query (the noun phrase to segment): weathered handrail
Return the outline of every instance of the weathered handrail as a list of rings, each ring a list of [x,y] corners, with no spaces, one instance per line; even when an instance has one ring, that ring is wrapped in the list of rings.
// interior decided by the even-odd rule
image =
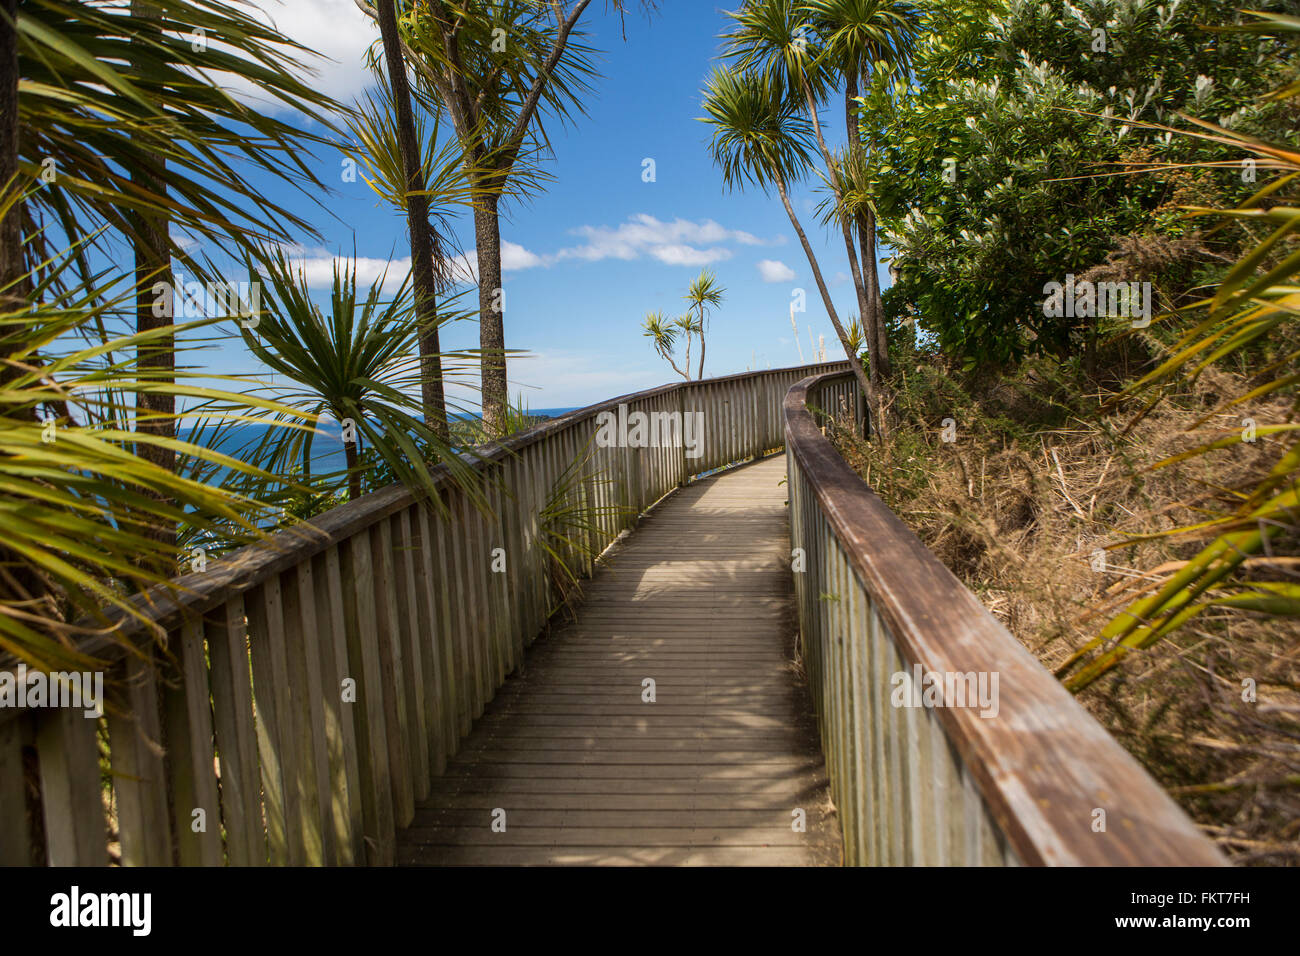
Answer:
[[[824,437],[810,408],[827,415],[850,409],[855,388],[849,374],[816,374],[797,383],[786,397],[784,413],[793,546],[807,567],[795,575],[803,651],[849,862],[864,864],[1222,865],[1225,860],[1167,794],[987,610],[858,477]],[[993,690],[973,706],[953,706],[961,689]],[[934,688],[928,707],[924,690],[938,686],[927,674],[942,679],[947,696]]]
[[[391,863],[396,829],[408,824],[435,776],[556,607],[557,587],[540,535],[548,502],[557,494],[586,517],[587,547],[567,552],[568,560],[590,573],[592,559],[653,503],[692,476],[777,449],[783,444],[782,403],[787,389],[811,370],[807,367],[748,373],[632,393],[552,420],[473,454],[492,512],[485,516],[440,472],[446,514],[422,505],[401,485],[384,489],[231,556],[140,599],[148,620],[168,635],[165,654],[129,655],[108,637],[83,643],[79,649],[104,661],[109,683],[126,691],[104,718],[87,719],[78,708],[0,707],[0,865],[28,863],[95,865],[109,862],[107,832],[114,826],[124,864]],[[697,458],[681,446],[636,446],[635,413],[650,415],[699,414],[704,428]],[[626,407],[616,442],[596,442],[602,412],[618,415]],[[146,625],[123,616],[116,636],[137,635]],[[109,785],[101,785],[100,739],[106,736]],[[586,461],[578,482],[561,482],[567,468]]]

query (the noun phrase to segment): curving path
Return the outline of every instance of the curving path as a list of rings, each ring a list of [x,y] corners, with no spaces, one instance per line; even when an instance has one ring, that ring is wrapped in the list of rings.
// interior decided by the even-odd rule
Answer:
[[[815,718],[802,675],[792,660],[796,632],[789,560],[784,455],[778,455],[697,481],[664,500],[610,554],[589,584],[575,622],[539,639],[528,652],[524,671],[507,679],[406,829],[398,834],[397,861],[406,865],[596,864],[799,865],[840,863],[841,837],[828,792]],[[803,833],[795,830],[796,810],[807,820]],[[653,680],[654,703],[644,699]]]

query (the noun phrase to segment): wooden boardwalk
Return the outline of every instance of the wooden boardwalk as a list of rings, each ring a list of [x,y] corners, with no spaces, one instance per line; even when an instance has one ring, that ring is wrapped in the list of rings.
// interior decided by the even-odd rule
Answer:
[[[470,864],[834,865],[842,861],[839,827],[831,806],[812,706],[801,674],[792,661],[796,630],[790,574],[784,457],[779,455],[701,480],[666,499],[614,550],[587,588],[575,622],[534,643],[522,673],[509,677],[417,812],[411,827],[398,833],[397,862],[409,865]],[[799,810],[807,822],[803,833],[794,829]]]

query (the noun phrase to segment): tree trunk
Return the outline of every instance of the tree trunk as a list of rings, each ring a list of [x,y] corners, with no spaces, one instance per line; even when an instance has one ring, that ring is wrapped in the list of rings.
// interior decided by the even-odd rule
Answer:
[[[868,359],[871,372],[864,390],[875,423],[878,428],[884,426],[880,415],[881,401],[875,385],[879,382],[877,346],[868,332],[872,320],[870,304],[862,271],[853,240],[853,227],[843,208],[843,195],[837,175],[837,167],[823,137],[816,103],[809,86],[805,80],[803,87],[816,139],[830,178],[840,226],[858,305],[859,314],[868,346]],[[846,103],[851,102],[850,97],[857,92],[856,80],[851,71],[846,81]],[[862,366],[858,356],[850,352],[845,338],[846,350],[855,369]],[[851,150],[854,138],[851,132],[849,139]]]
[[[816,140],[826,166],[836,204],[839,219],[862,322],[865,330],[869,305],[862,273],[852,238],[852,227],[848,218],[843,215],[843,196],[837,176],[837,167],[823,137],[816,101],[808,84],[804,81],[803,88]],[[846,102],[857,93],[856,80],[850,72],[846,82]],[[854,138],[851,130],[849,140],[851,150]]]
[[[141,210],[133,216],[133,240],[137,333],[173,327],[174,286],[168,219],[164,212]],[[137,346],[137,372],[142,381],[155,384],[174,384],[175,346],[174,334],[169,333]],[[137,394],[137,432],[171,438],[176,438],[175,399],[172,394]],[[143,191],[162,199],[166,194],[166,162],[144,149],[131,170],[131,182]],[[170,449],[137,442],[136,451],[138,456],[168,471],[175,471],[175,454]],[[158,8],[140,0],[132,0],[132,16],[156,21],[160,16]],[[176,527],[158,525],[150,534],[167,545],[175,545]]]
[[[346,464],[348,472],[349,501],[356,501],[361,495],[361,480],[358,467],[359,459],[358,441],[344,442]]]
[[[499,195],[490,192],[477,200],[474,206],[474,218],[478,272],[481,369],[481,397],[484,427],[489,436],[502,437],[507,416],[508,387],[504,343],[504,318],[505,304],[502,283],[501,248],[498,207]]]
[[[418,338],[421,363],[421,387],[425,423],[446,441],[449,437],[438,328],[435,250],[422,169],[422,145],[418,141],[411,103],[410,92],[396,19],[395,0],[378,0],[377,11],[390,89],[393,95],[399,142],[407,188],[405,203],[411,252],[415,311],[420,331]]]
[[[700,324],[701,346],[697,379],[703,380],[703,376],[706,348],[704,326],[705,321],[703,307],[701,307],[700,320]]]
[[[855,274],[862,283],[859,287],[859,306],[864,336],[867,345],[872,391],[869,395],[876,429],[883,437],[888,431],[885,409],[891,365],[878,281],[873,212],[869,209],[855,213],[854,219],[861,253],[861,271],[856,271],[858,262],[854,261]],[[857,70],[846,70],[845,107],[846,133],[850,154],[856,165],[864,160],[854,101],[858,93]],[[850,241],[846,224],[846,241]]]
[[[840,340],[854,375],[864,395],[869,398],[871,394],[869,383],[862,364],[852,352],[847,333],[841,323],[830,296],[812,248],[790,202],[784,178],[777,174],[776,181],[778,191],[784,207],[803,248],[824,303],[829,318]]]
[[[18,142],[19,138],[18,91],[19,72],[16,28],[17,0],[0,0],[5,15],[0,20],[0,189],[6,198],[22,184],[14,180],[18,173]],[[0,289],[13,289],[0,294],[0,310],[21,312],[27,304],[16,285],[25,273],[22,246],[22,207],[16,202],[0,222]],[[0,541],[0,565],[10,570],[0,576],[0,601],[28,601],[46,594],[44,583],[35,571],[23,558]],[[17,370],[0,364],[0,386],[6,385],[20,374]],[[11,409],[6,412],[6,418],[34,419],[34,411]],[[0,340],[21,332],[22,325],[0,325]],[[46,610],[33,608],[37,614]],[[8,356],[5,349],[0,356]]]
[[[21,184],[11,182],[18,172],[18,85],[19,75],[16,28],[17,0],[0,0],[5,16],[0,22],[0,190],[17,190]],[[7,215],[0,219],[0,288],[7,287],[24,275],[22,247],[21,207],[15,203]],[[22,306],[21,298],[10,291],[0,306],[16,310]],[[6,368],[0,370],[0,382],[10,379],[17,373]],[[10,328],[0,328],[0,334],[8,333]]]
[[[693,338],[693,334],[688,330],[687,332],[686,347],[684,359],[684,366],[686,370],[685,377],[687,381],[690,381],[690,373],[691,363],[690,359],[691,345]]]
[[[490,157],[483,148],[485,132],[476,100],[466,88],[457,35],[463,22],[452,12],[456,6],[433,0],[429,8],[448,62],[445,69],[422,68],[422,73],[430,78],[450,116],[465,157],[464,167],[467,175],[479,179],[478,186],[490,185],[489,192],[473,204],[479,275],[481,390],[484,428],[490,435],[499,436],[504,432],[508,406],[508,383],[504,343],[504,301],[501,278],[501,246],[498,211],[499,194],[509,179],[546,88],[558,66],[572,33],[591,0],[579,0],[566,15],[556,3],[557,38],[522,102],[511,129]],[[492,168],[486,175],[472,171],[485,165]]]
[[[877,265],[874,212],[868,208],[856,214],[856,224],[860,247],[868,311],[863,316],[863,325],[869,347],[874,352],[879,351],[879,372],[886,380],[892,376],[892,364],[889,357],[887,337],[877,271]],[[845,99],[846,131],[850,147],[856,161],[864,160],[860,133],[855,117],[856,113],[852,98],[858,94],[857,77],[851,73],[847,78]]]
[[[880,370],[886,380],[892,376],[892,362],[888,352],[887,332],[876,265],[876,245],[874,233],[875,223],[874,215],[869,209],[858,216],[858,233],[864,263],[870,262],[869,274],[866,276],[868,301],[872,311],[873,328],[868,339],[880,349]]]

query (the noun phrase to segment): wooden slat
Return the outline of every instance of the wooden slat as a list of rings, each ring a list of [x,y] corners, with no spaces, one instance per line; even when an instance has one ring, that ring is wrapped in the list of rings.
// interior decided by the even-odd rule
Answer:
[[[304,848],[300,821],[302,817],[299,752],[290,698],[290,683],[284,629],[282,596],[279,578],[273,578],[245,596],[249,646],[252,660],[253,693],[264,808],[270,859],[273,864],[298,866],[304,863]]]
[[[335,860],[334,840],[329,823],[330,779],[325,730],[326,724],[322,678],[322,656],[327,652],[327,643],[322,637],[311,563],[307,561],[283,575],[281,580],[285,646],[289,678],[287,689],[292,715],[291,729],[296,759],[298,802],[301,818],[299,822],[305,864],[318,865]]]
[[[383,687],[386,730],[385,737],[389,755],[388,781],[391,786],[395,826],[408,825],[414,813],[412,739],[405,679],[406,665],[397,604],[396,575],[393,558],[393,542],[390,522],[380,522],[371,535],[376,631]]]
[[[500,514],[500,524],[506,560],[506,572],[497,575],[502,602],[507,611],[507,617],[503,629],[503,639],[506,650],[505,668],[507,673],[514,671],[520,664],[525,643],[524,578],[527,569],[522,542],[522,504],[528,477],[521,469],[521,463],[517,458],[502,463],[506,492],[502,497],[502,510]]]
[[[344,680],[349,677],[347,622],[339,550],[335,548],[314,559],[313,580],[316,596],[317,618],[324,647],[320,657],[322,695],[330,784],[330,818],[334,836],[333,847],[340,864],[362,863],[366,860],[363,841],[364,825],[361,800],[362,787],[358,756],[356,708],[364,706],[361,702],[344,702]]]
[[[122,864],[129,866],[162,866],[172,864],[171,827],[159,708],[158,675],[152,659],[132,655],[118,675],[125,688],[125,712],[108,712],[108,721],[113,787],[115,791]]]
[[[380,660],[375,591],[370,534],[364,531],[356,534],[342,549],[341,577],[345,585],[343,589],[348,655],[348,676],[355,681],[357,700],[352,706],[357,728],[356,739],[365,836],[366,861],[373,865],[392,865],[395,827],[386,722],[385,686]]]
[[[490,609],[484,587],[487,570],[481,545],[480,516],[465,496],[460,496],[459,524],[454,526],[458,547],[460,586],[459,598],[466,613],[467,621],[466,638],[468,646],[466,651],[467,675],[471,718],[476,719],[481,715],[489,696],[488,659],[488,637],[490,625]]]
[[[409,741],[408,750],[414,800],[423,799],[428,793],[430,772],[429,767],[429,724],[425,697],[428,691],[429,677],[425,667],[425,650],[416,589],[417,546],[411,525],[411,509],[392,517],[391,522],[393,575],[395,588],[396,621],[395,638],[400,644],[403,664],[399,676],[403,683]]]
[[[539,515],[543,502],[544,477],[540,472],[540,460],[536,448],[529,448],[522,454],[518,464],[518,473],[522,477],[515,491],[519,498],[520,530],[519,544],[522,579],[519,588],[523,602],[523,625],[521,633],[524,648],[530,646],[544,624],[544,611],[541,596],[544,585],[542,556],[538,541]],[[523,647],[519,658],[523,661]]]
[[[22,748],[22,719],[12,719],[0,723],[0,867],[27,866],[32,862],[32,835],[30,831],[25,790],[26,785]]]
[[[232,865],[265,865],[268,857],[260,794],[257,731],[254,721],[244,603],[241,596],[233,598],[205,624],[205,632],[209,650],[214,726],[220,761],[220,793],[223,823],[225,828],[228,860]]]
[[[418,507],[410,513],[416,625],[416,639],[421,646],[422,678],[424,685],[424,721],[427,744],[426,759],[430,778],[442,773],[445,768],[447,749],[447,730],[451,719],[446,708],[447,696],[443,657],[443,647],[446,631],[442,625],[439,590],[436,571],[436,558],[430,525],[430,508]]]
[[[495,548],[502,548],[505,553],[507,569],[509,565],[508,542],[505,537],[503,513],[507,505],[500,483],[504,480],[503,465],[493,471],[493,481],[488,490],[488,498],[493,517],[484,520],[483,530],[485,587],[488,600],[485,609],[489,616],[489,642],[491,662],[490,683],[493,693],[511,669],[508,630],[512,623],[509,606],[510,598],[505,585],[506,575],[491,571]]]
[[[426,572],[429,576],[428,595],[432,620],[430,636],[438,677],[438,725],[441,730],[441,744],[435,762],[438,775],[445,770],[446,760],[456,751],[460,737],[458,698],[458,677],[456,651],[457,627],[452,607],[451,562],[444,537],[443,521],[424,508],[421,512],[421,523],[427,546],[424,550]]]
[[[85,717],[80,708],[60,708],[42,714],[37,722],[36,741],[40,770],[40,780],[48,862],[52,866],[103,866],[108,864],[106,828],[96,734],[98,720]]]
[[[468,574],[463,537],[455,532],[463,514],[463,495],[452,494],[448,503],[449,518],[446,524],[440,522],[439,530],[440,552],[444,557],[446,591],[445,596],[451,617],[452,678],[456,718],[456,739],[461,738],[469,732],[474,716],[475,682],[473,676],[472,652],[473,636],[470,623],[474,620],[471,593],[467,584]]]
[[[176,653],[179,669],[171,685],[164,689],[168,758],[167,763],[171,781],[172,815],[175,822],[179,863],[188,866],[220,866],[224,856],[221,838],[221,812],[215,768],[215,748],[203,620],[191,619],[182,628]],[[195,810],[202,810],[202,816],[196,819]]]
[[[851,794],[857,857],[846,855],[846,859],[871,860],[869,829],[872,810],[869,799],[871,767],[869,762],[870,742],[869,694],[865,682],[865,660],[869,623],[869,603],[864,592],[853,582],[850,592],[850,626],[847,638],[850,642],[848,687],[853,709],[851,721],[855,743],[853,750],[854,763],[849,787]]]

